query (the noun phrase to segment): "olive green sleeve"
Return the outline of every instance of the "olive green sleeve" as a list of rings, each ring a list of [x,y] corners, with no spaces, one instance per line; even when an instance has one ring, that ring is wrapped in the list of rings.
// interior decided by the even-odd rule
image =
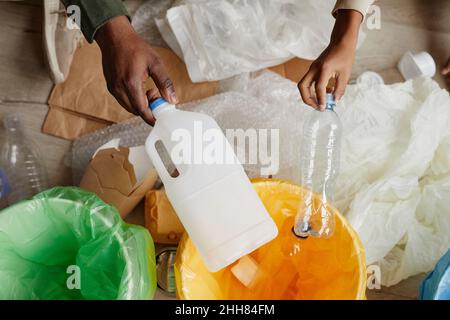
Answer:
[[[78,6],[80,10],[81,16],[79,20],[81,24],[80,28],[88,42],[93,43],[96,31],[108,21],[113,18],[119,16],[127,16],[130,20],[130,17],[126,9],[121,0],[62,0],[62,2],[65,6],[67,8],[72,5]]]

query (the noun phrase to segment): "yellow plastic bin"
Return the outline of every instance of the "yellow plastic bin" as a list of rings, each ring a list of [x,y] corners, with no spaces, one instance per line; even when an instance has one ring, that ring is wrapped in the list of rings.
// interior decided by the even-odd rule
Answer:
[[[178,298],[183,299],[365,299],[366,271],[364,250],[358,236],[345,219],[335,208],[329,208],[336,214],[336,223],[334,235],[328,239],[307,238],[303,239],[296,238],[291,232],[300,198],[301,188],[288,182],[272,179],[258,179],[253,181],[254,186],[266,207],[278,226],[279,234],[276,239],[250,254],[250,260],[257,266],[255,274],[250,284],[243,284],[232,271],[239,261],[216,273],[208,272],[191,240],[185,234],[180,243],[175,263],[175,273]]]

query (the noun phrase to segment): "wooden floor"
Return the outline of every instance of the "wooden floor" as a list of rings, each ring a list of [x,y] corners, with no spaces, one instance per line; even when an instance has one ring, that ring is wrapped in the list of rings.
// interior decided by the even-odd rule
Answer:
[[[71,171],[65,165],[65,155],[70,149],[71,143],[61,139],[42,134],[41,127],[48,108],[46,102],[52,86],[45,65],[42,48],[42,10],[40,1],[12,2],[0,1],[0,116],[12,112],[20,113],[29,132],[38,144],[50,173],[50,181],[52,185],[71,185]],[[450,1],[406,0],[382,0],[378,2],[382,16],[381,29],[368,31],[366,41],[358,53],[353,73],[356,76],[366,70],[378,71],[384,78],[386,83],[393,83],[403,80],[395,67],[400,57],[406,50],[419,51],[426,50],[432,54],[440,69],[450,55],[450,27],[448,23],[450,12]],[[368,299],[416,299],[419,285],[424,275],[419,275],[402,282],[396,286],[379,290],[367,290]],[[143,1],[139,0],[126,0],[127,4],[132,12]],[[447,82],[438,74],[435,78],[444,88]],[[132,221],[141,222],[141,217],[133,216]]]

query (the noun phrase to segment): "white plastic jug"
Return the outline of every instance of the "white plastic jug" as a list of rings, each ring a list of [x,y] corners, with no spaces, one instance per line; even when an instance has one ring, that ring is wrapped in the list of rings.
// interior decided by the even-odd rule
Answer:
[[[278,232],[277,228],[254,189],[218,124],[207,115],[179,110],[161,98],[151,103],[150,107],[157,121],[146,142],[146,149],[164,185],[168,198],[203,259],[206,266],[211,272],[217,271],[248,254],[276,237]],[[155,146],[159,140],[164,145],[177,169],[179,175],[175,178],[168,172]]]

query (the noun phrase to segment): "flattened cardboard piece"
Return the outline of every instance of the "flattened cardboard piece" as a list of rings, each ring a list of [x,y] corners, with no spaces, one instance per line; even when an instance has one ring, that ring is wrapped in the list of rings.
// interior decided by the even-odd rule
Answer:
[[[84,43],[75,53],[68,77],[64,83],[59,84],[54,87],[50,96],[48,103],[50,107],[57,107],[68,110],[94,118],[108,121],[116,123],[133,117],[133,115],[123,109],[111,94],[109,94],[103,74],[102,63],[102,57],[100,49],[96,43],[90,44]]]
[[[150,232],[154,241],[161,244],[169,244],[176,245],[180,240],[184,232],[184,228],[169,201],[163,189],[159,190],[151,190],[146,194],[145,207],[145,226]]]
[[[143,177],[139,181],[136,178],[134,165],[129,160],[129,155],[132,148],[115,148],[115,147],[103,149],[101,147],[90,162],[80,183],[80,187],[89,191],[96,193],[103,201],[116,207],[123,219],[127,216],[144,197],[147,192],[153,187],[158,177],[156,171],[149,165]],[[143,169],[138,170],[143,171]]]
[[[90,118],[67,110],[55,107],[54,108],[50,107],[42,128],[42,132],[66,139],[73,140],[86,134],[106,127],[112,125],[113,122]]]

